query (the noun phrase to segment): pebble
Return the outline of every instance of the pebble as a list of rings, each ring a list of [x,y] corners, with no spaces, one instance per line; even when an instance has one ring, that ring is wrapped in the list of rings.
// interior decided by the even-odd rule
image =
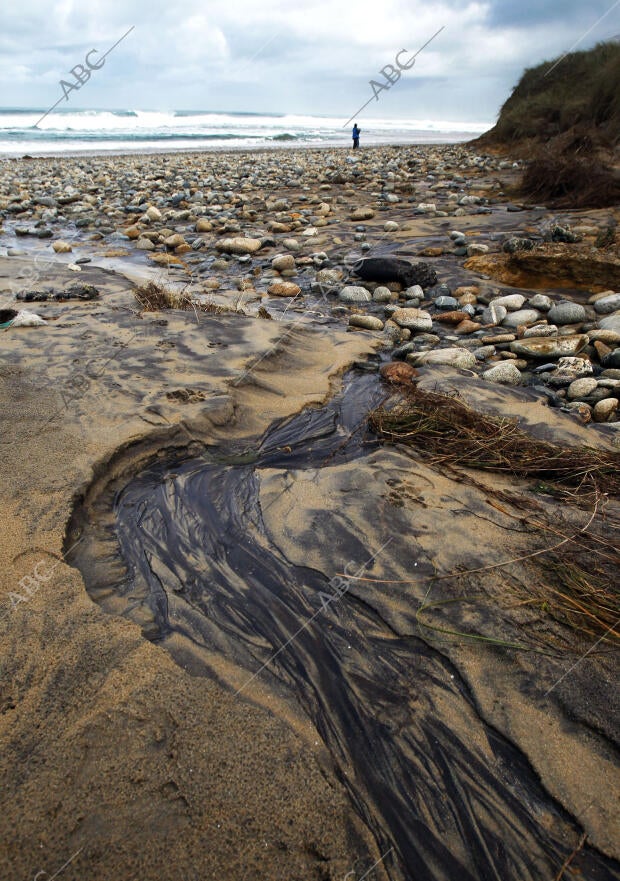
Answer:
[[[526,297],[519,294],[512,294],[493,298],[490,302],[488,307],[499,306],[505,308],[507,312],[513,312],[519,310],[521,310],[526,301]]]
[[[415,308],[398,308],[393,313],[391,317],[399,326],[418,331],[426,331],[432,329],[432,318],[429,313],[423,310]]]
[[[543,338],[539,337],[520,340],[516,340],[510,343],[510,350],[517,354],[533,358],[559,358],[576,354],[588,344],[588,338],[585,334],[552,338]]]
[[[586,318],[586,312],[584,307],[580,304],[568,301],[563,301],[552,306],[547,315],[549,321],[557,325],[577,324],[583,322]]]
[[[599,320],[599,328],[607,330],[611,330],[620,333],[620,310]]]
[[[375,302],[383,303],[387,303],[391,301],[392,297],[392,293],[387,287],[383,286],[379,286],[373,291],[372,298]]]
[[[338,296],[341,301],[349,303],[357,303],[370,302],[372,299],[370,292],[361,286],[347,285],[341,289]]]
[[[592,411],[592,416],[595,422],[603,423],[609,421],[615,417],[620,401],[615,397],[608,397],[596,403]]]
[[[258,239],[246,237],[235,237],[220,239],[215,246],[218,251],[222,251],[226,253],[237,254],[255,254],[262,246],[262,241]]]
[[[462,369],[471,369],[477,364],[477,360],[473,353],[461,348],[444,348],[422,353],[412,353],[407,356],[407,360],[412,361],[418,364],[430,364],[445,365]]]
[[[540,314],[537,310],[531,309],[523,309],[513,312],[509,312],[502,322],[502,326],[517,328],[519,325],[530,324],[540,319]]]
[[[368,315],[352,315],[349,319],[349,326],[376,331],[381,331],[384,327],[384,323],[379,318]]]
[[[538,324],[524,330],[523,338],[556,336],[558,332],[558,327],[554,325]]]
[[[72,252],[72,246],[68,243],[62,240],[57,240],[52,244],[53,250],[57,253],[67,253]]]
[[[484,309],[481,316],[484,324],[493,325],[500,325],[509,312],[505,306],[496,301],[489,304],[489,306]]]
[[[528,306],[542,312],[547,312],[553,307],[553,301],[547,295],[541,294],[536,294],[528,300]]]
[[[290,297],[294,297],[301,293],[301,289],[296,283],[279,281],[271,284],[268,288],[267,293],[273,296]]]
[[[372,208],[368,207],[362,207],[354,210],[351,214],[351,220],[356,221],[368,220],[374,218],[375,212]]]
[[[451,296],[442,295],[437,297],[434,301],[435,307],[440,309],[455,310],[459,304],[457,299]]]
[[[277,255],[272,259],[271,264],[273,269],[279,271],[295,270],[296,266],[295,258],[289,254],[284,255]]]
[[[570,400],[581,400],[586,397],[597,388],[597,380],[592,377],[586,377],[584,378],[578,378],[571,382],[567,390],[567,398]]]
[[[483,372],[482,377],[484,380],[506,385],[516,386],[521,384],[522,380],[522,376],[520,371],[515,365],[513,361],[504,361]]]
[[[591,362],[585,358],[570,356],[566,356],[560,358],[555,369],[554,373],[577,378],[587,376],[593,374],[593,368]]]
[[[613,293],[612,295],[604,297],[595,301],[593,305],[596,312],[605,315],[610,314],[620,309],[620,293]]]

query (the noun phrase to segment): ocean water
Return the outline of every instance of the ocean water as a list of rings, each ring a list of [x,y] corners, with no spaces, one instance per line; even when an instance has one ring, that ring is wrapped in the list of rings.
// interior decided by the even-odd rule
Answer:
[[[48,108],[34,108],[0,109],[0,156],[8,157],[71,154],[86,152],[133,152],[208,149],[254,149],[270,147],[349,146],[351,125],[344,127],[345,119],[313,116],[193,111],[91,110],[56,109],[41,119]],[[358,121],[362,130],[361,145],[444,143],[464,141],[475,137],[491,127],[492,121],[471,123],[417,119],[366,119],[362,116]]]

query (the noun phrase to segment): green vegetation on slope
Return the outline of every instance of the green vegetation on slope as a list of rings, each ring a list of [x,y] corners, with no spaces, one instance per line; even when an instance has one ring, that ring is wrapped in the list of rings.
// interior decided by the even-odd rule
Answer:
[[[579,139],[586,137],[593,145],[612,148],[620,142],[620,44],[613,41],[601,43],[587,51],[572,52],[562,59],[546,62],[526,70],[510,96],[502,107],[496,125],[481,138],[480,142],[503,144],[531,138],[541,141],[548,141],[568,132],[575,132]]]

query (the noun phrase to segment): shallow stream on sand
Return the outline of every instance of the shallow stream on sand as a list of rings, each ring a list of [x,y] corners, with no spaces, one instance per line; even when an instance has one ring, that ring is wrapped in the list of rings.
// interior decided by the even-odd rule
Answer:
[[[209,448],[201,455],[169,451],[135,475],[117,468],[109,483],[77,506],[67,534],[67,547],[80,532],[84,538],[68,556],[81,570],[91,597],[111,613],[122,614],[141,625],[147,637],[161,644],[190,674],[214,676],[239,693],[239,700],[253,700],[259,687],[296,706],[318,730],[358,814],[373,832],[388,876],[396,881],[478,881],[482,879],[533,881],[553,878],[575,846],[581,829],[545,791],[522,753],[481,719],[459,670],[412,625],[407,636],[397,633],[371,604],[355,595],[355,582],[334,582],[338,573],[292,563],[266,509],[296,482],[306,481],[310,497],[315,476],[349,461],[364,467],[364,458],[379,448],[365,428],[365,414],[386,396],[375,375],[348,375],[342,392],[323,408],[312,408],[272,426],[261,439],[241,445]],[[411,558],[411,540],[394,521],[384,524],[387,545],[368,546],[361,523],[352,516],[350,529],[324,522],[330,513],[308,504],[298,520],[282,522],[279,527],[310,553],[314,544],[330,537],[348,574],[372,574],[376,559],[384,555]],[[570,866],[592,881],[620,878],[617,866],[586,845]],[[260,492],[277,473],[279,493]],[[414,572],[432,575],[431,565],[420,559]]]

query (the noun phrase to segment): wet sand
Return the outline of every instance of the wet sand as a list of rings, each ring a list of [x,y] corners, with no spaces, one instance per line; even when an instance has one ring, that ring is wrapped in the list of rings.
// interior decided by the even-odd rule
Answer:
[[[529,500],[528,488],[508,478],[475,475],[478,485],[439,473],[398,451],[373,450],[361,459],[324,464],[308,482],[303,460],[286,464],[295,436],[283,440],[272,466],[262,465],[258,496],[264,527],[286,566],[313,568],[329,581],[349,559],[393,541],[371,573],[395,583],[410,579],[413,549],[424,571],[404,588],[357,581],[347,601],[368,611],[355,625],[367,669],[350,658],[347,685],[376,666],[387,641],[415,641],[430,666],[411,681],[394,671],[394,695],[356,696],[361,706],[420,745],[419,732],[446,725],[443,773],[431,772],[428,800],[447,798],[453,820],[443,821],[417,799],[415,779],[400,778],[400,799],[385,802],[406,829],[421,824],[425,849],[408,851],[348,781],[361,758],[346,743],[340,710],[309,712],[289,671],[276,665],[239,696],[233,694],[295,627],[239,627],[214,612],[205,646],[196,638],[204,624],[195,620],[185,635],[152,642],[157,614],[146,619],[118,601],[116,588],[126,576],[126,559],[81,528],[117,531],[116,492],[153,463],[204,461],[206,453],[251,455],[272,423],[332,397],[347,366],[393,349],[384,332],[346,331],[352,308],[312,286],[321,266],[339,266],[348,285],[346,255],[390,254],[428,261],[448,285],[491,284],[503,294],[531,290],[483,280],[446,246],[446,229],[464,229],[470,238],[490,243],[550,219],[544,208],[507,213],[505,197],[495,196],[490,213],[439,216],[413,213],[425,190],[417,179],[415,205],[404,189],[395,203],[376,199],[377,179],[401,154],[390,148],[368,151],[363,174],[344,183],[316,181],[317,166],[346,177],[352,172],[343,150],[285,160],[302,168],[294,184],[273,193],[279,158],[248,156],[248,203],[227,214],[230,181],[208,183],[224,204],[212,226],[198,250],[167,246],[143,253],[114,233],[131,221],[108,196],[79,214],[87,225],[76,229],[74,215],[57,221],[53,242],[73,234],[72,251],[55,256],[45,239],[15,234],[15,226],[32,224],[43,208],[23,206],[5,219],[2,244],[25,249],[25,255],[0,258],[0,285],[9,296],[25,277],[28,290],[64,289],[77,281],[99,288],[99,299],[22,303],[47,319],[47,326],[3,330],[2,395],[3,425],[2,712],[3,812],[0,859],[7,879],[54,873],[75,853],[62,878],[360,878],[393,847],[370,877],[498,877],[553,877],[587,832],[587,841],[576,859],[593,878],[617,878],[618,811],[613,797],[617,738],[613,712],[614,656],[591,654],[549,695],[544,694],[581,655],[569,652],[550,658],[442,638],[419,627],[416,617],[430,574],[500,562],[549,543],[549,537],[523,528],[518,505],[499,513],[489,502],[498,490]],[[582,425],[576,416],[551,409],[529,388],[512,390],[442,366],[423,368],[421,382],[456,390],[486,411],[519,416],[527,430],[570,443],[614,449],[615,425]],[[139,311],[130,278],[161,278],[247,314]],[[505,609],[496,617],[490,601],[468,612],[467,626],[514,639],[515,628],[557,637],[556,626]],[[143,188],[181,190],[184,157],[148,157]],[[83,160],[11,163],[33,194],[47,164],[78,181]],[[217,241],[244,234],[275,238],[246,262],[222,257]],[[299,644],[295,663],[326,676],[320,633]],[[497,170],[471,165],[469,192],[490,193]],[[611,212],[564,213],[556,220],[604,229]],[[167,614],[182,621],[185,598],[163,580]],[[181,199],[171,210],[188,216],[165,219],[170,235],[196,221]],[[302,290],[294,300],[267,295],[269,285],[290,280]],[[566,278],[543,290],[586,302],[591,292],[566,287]],[[271,258],[291,252],[298,265],[290,276],[271,269]],[[497,599],[506,583],[495,575],[472,585]],[[109,179],[114,161],[92,159],[84,173]],[[214,157],[190,157],[188,171],[208,175]],[[561,517],[561,507],[540,499],[536,516]],[[189,553],[174,565],[185,583],[195,562]],[[375,216],[354,222],[350,209],[370,205]],[[375,788],[397,769],[378,761]],[[85,255],[93,260],[74,273],[65,264]],[[163,254],[170,269],[153,268],[149,253]],[[297,197],[318,196],[306,216]],[[533,826],[518,811],[536,803]],[[467,154],[446,147],[445,165]],[[565,516],[575,529],[588,512]],[[335,198],[321,215],[321,192]],[[294,237],[301,249],[287,251],[282,241]],[[137,173],[133,157],[118,175]],[[260,304],[277,320],[257,317]],[[423,855],[423,871],[411,862]]]

